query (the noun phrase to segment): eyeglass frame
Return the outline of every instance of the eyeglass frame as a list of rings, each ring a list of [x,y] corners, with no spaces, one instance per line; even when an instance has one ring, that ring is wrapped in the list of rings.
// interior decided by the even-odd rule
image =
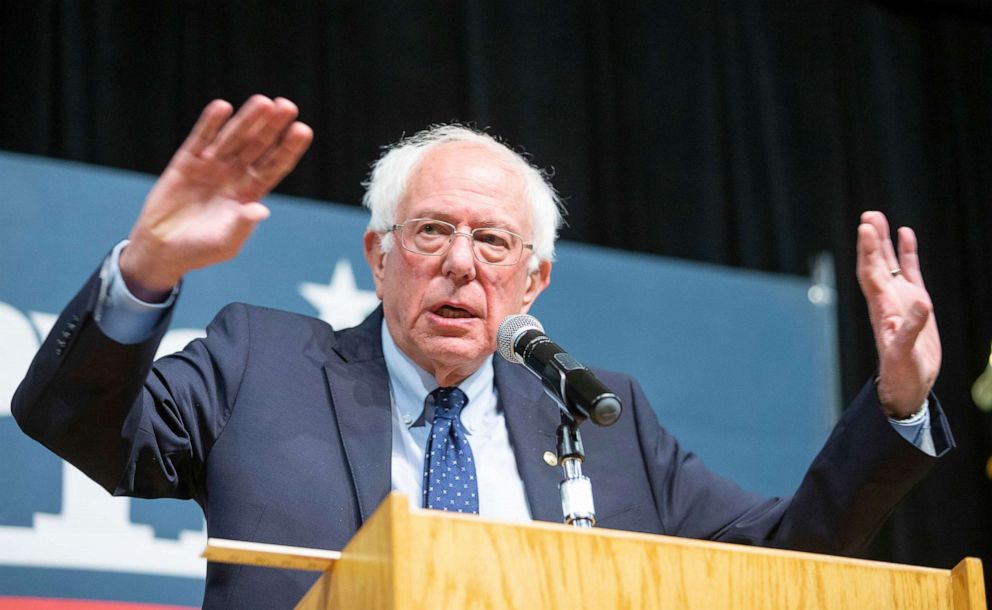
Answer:
[[[523,252],[527,250],[534,251],[534,244],[525,241],[522,235],[501,227],[477,227],[469,232],[459,231],[457,226],[449,222],[427,217],[410,218],[402,223],[392,225],[385,233],[399,232],[399,238],[400,247],[409,252],[424,256],[443,256],[450,251],[456,237],[460,235],[470,239],[473,258],[479,262],[492,266],[509,267],[516,265],[524,259]],[[495,230],[507,233],[519,239],[522,245],[517,259],[511,263],[496,263],[484,260],[475,249],[475,235],[478,231]],[[452,233],[448,237],[447,244],[438,253],[427,253],[414,250],[406,246],[403,237],[402,230],[406,224],[417,221],[428,221],[451,227]]]

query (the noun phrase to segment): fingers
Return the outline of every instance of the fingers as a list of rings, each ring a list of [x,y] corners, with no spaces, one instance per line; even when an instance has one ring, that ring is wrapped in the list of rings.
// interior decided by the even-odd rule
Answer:
[[[914,231],[908,227],[900,227],[897,233],[899,253],[897,257],[889,231],[889,224],[883,213],[875,211],[867,211],[861,214],[861,224],[859,228],[859,244],[861,243],[861,232],[863,227],[870,227],[875,234],[875,245],[881,257],[873,257],[872,261],[876,264],[884,263],[885,270],[890,276],[893,270],[899,269],[906,280],[922,288],[924,285],[917,250],[917,241]],[[861,259],[859,246],[859,266]]]
[[[294,122],[299,113],[296,105],[289,100],[281,97],[274,100],[256,94],[246,102],[234,117],[227,122],[216,136],[213,150],[206,153],[223,160],[237,159],[244,168],[253,182],[266,185],[268,190],[291,170],[312,141],[312,130],[304,124]]]
[[[207,165],[196,165],[197,175],[210,176],[214,181],[223,180],[236,187],[244,202],[256,201],[267,193],[293,169],[312,141],[314,132],[306,125],[295,121],[298,115],[298,107],[287,98],[278,97],[273,100],[261,95],[253,95],[234,115],[230,104],[222,100],[215,100],[206,107],[180,150],[197,157]]]
[[[298,110],[295,104],[287,99],[279,97],[274,100],[271,107],[260,118],[257,125],[257,132],[244,142],[241,150],[236,153],[243,164],[249,166],[258,162],[268,149],[278,142],[284,132],[298,116]]]
[[[180,149],[194,155],[199,155],[214,141],[221,128],[233,112],[233,108],[227,101],[217,99],[213,101],[205,107],[196,123]]]
[[[899,268],[899,262],[896,256],[894,247],[890,236],[889,225],[885,215],[877,211],[867,211],[861,214],[861,223],[870,225],[876,230],[879,240],[879,247],[889,271]]]
[[[864,222],[858,228],[857,255],[857,276],[866,297],[870,300],[872,296],[883,291],[887,283],[891,281],[890,267],[881,248],[880,239],[876,226]]]
[[[919,261],[917,240],[914,231],[908,227],[902,227],[898,229],[899,247],[899,260],[903,275],[910,282],[922,288],[925,288]]]
[[[242,162],[246,165],[251,164],[255,159],[243,159],[242,154],[246,149],[250,148],[253,141],[271,119],[275,109],[275,105],[273,101],[263,95],[253,95],[224,126],[216,137],[215,145],[212,150],[206,151],[210,156],[223,160],[228,160],[235,157],[242,158]]]
[[[251,189],[258,192],[256,198],[269,191],[291,171],[308,148],[313,139],[312,129],[304,123],[295,122],[284,130],[280,139],[275,145],[270,147],[260,160],[249,169],[249,175],[252,180]]]

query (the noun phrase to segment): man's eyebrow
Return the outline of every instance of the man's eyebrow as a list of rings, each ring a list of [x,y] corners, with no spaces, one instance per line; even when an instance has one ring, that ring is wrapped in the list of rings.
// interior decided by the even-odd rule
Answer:
[[[413,218],[424,219],[430,219],[450,222],[454,219],[450,214],[435,210],[422,210],[410,215],[404,222]]]
[[[457,224],[453,215],[449,213],[436,210],[422,210],[416,214],[415,218],[426,218],[448,222],[452,224]],[[472,228],[498,228],[505,229],[517,232],[514,224],[501,221],[497,221],[489,218],[485,218],[472,223]]]
[[[514,223],[500,222],[489,219],[483,219],[472,224],[473,229],[482,228],[491,228],[507,230],[518,234],[520,231]]]

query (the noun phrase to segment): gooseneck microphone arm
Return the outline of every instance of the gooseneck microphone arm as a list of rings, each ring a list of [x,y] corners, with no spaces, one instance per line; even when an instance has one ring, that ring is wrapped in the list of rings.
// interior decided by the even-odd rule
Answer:
[[[560,423],[556,433],[558,461],[563,470],[565,478],[559,485],[559,494],[565,523],[578,527],[593,527],[596,522],[591,480],[582,474],[582,467],[585,457],[577,422],[568,417],[563,410]]]

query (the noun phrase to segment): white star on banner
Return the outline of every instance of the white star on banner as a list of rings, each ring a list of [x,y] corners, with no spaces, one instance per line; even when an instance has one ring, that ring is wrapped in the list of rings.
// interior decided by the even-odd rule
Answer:
[[[350,261],[346,259],[339,259],[335,266],[330,282],[326,285],[307,282],[300,283],[299,292],[317,311],[320,319],[330,324],[336,329],[354,326],[360,323],[379,303],[374,291],[357,289]]]

